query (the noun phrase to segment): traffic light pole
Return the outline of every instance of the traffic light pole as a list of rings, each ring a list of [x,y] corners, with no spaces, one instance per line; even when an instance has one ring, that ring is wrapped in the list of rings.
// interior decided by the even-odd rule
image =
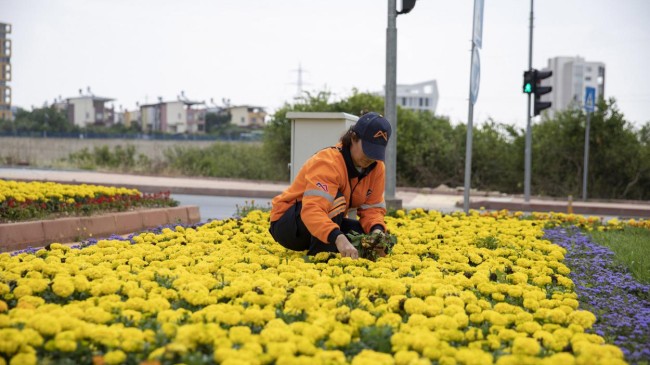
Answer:
[[[524,199],[526,203],[530,201],[531,168],[532,141],[531,118],[531,93],[528,94],[527,113],[527,123],[525,143],[525,169],[524,192]],[[533,33],[533,0],[531,0],[529,35],[529,58],[528,69],[532,71],[532,55]]]

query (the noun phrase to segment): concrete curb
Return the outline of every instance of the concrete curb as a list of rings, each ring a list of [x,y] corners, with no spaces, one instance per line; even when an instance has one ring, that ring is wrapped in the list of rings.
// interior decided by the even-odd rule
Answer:
[[[21,250],[31,247],[41,247],[50,243],[57,242],[62,243],[75,242],[92,237],[97,238],[107,237],[113,234],[124,235],[157,227],[161,225],[178,223],[191,224],[200,222],[199,206],[178,206],[180,207],[163,208],[114,213],[85,217],[76,217],[37,221],[0,224],[0,253]]]
[[[478,209],[483,208],[487,210],[499,210],[506,209],[510,211],[537,212],[544,212],[567,213],[571,210],[574,214],[587,215],[596,215],[626,217],[636,218],[639,217],[650,217],[650,206],[646,205],[625,205],[572,202],[570,205],[568,202],[537,201],[528,203],[524,202],[510,201],[478,200],[472,200],[470,203],[470,209]]]

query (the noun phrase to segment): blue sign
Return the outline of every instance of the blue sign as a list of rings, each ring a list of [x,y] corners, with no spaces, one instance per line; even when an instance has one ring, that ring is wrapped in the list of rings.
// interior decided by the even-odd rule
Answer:
[[[585,96],[584,109],[588,112],[590,113],[594,111],[595,107],[595,88],[591,87],[586,87],[585,90]]]

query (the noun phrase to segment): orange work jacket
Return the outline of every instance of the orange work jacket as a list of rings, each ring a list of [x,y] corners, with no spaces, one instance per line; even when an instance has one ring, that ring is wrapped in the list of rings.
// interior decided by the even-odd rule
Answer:
[[[306,227],[313,236],[326,243],[333,243],[338,235],[342,233],[339,226],[331,220],[343,211],[347,217],[349,209],[356,208],[360,223],[366,234],[377,225],[385,231],[384,217],[386,213],[386,207],[384,199],[385,177],[385,164],[381,161],[377,161],[368,167],[363,173],[359,173],[353,165],[349,150],[344,148],[340,145],[323,149],[316,153],[303,165],[294,181],[284,192],[272,199],[271,222],[278,221],[288,209],[298,202],[302,202],[302,207],[300,215]],[[336,198],[338,191],[342,193],[343,197]]]

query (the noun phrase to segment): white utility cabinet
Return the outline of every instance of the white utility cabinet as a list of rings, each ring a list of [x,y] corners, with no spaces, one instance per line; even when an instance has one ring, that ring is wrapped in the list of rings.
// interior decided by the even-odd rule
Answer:
[[[290,174],[290,181],[293,182],[304,163],[316,152],[326,147],[336,145],[341,137],[350,127],[356,123],[358,117],[350,114],[339,112],[288,112],[286,116],[291,122],[291,151]]]

